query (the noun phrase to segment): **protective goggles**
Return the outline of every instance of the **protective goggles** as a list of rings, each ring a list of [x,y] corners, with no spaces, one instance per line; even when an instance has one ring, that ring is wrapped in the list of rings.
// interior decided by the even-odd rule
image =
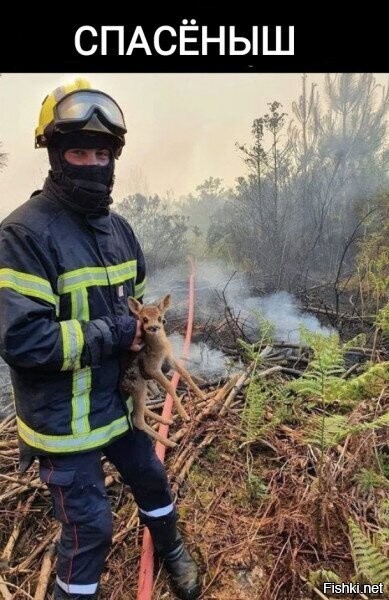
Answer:
[[[115,135],[124,135],[127,131],[125,124],[123,113],[118,105],[109,95],[97,90],[76,90],[66,95],[60,99],[54,108],[54,124],[55,128],[62,132],[66,132],[81,128],[96,114],[101,122]]]

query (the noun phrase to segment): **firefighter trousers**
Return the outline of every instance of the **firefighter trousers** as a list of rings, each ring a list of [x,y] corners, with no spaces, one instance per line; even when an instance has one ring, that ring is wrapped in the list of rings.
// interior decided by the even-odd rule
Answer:
[[[57,583],[67,594],[95,594],[112,539],[112,516],[110,503],[104,484],[104,476],[101,459],[103,454],[114,465],[130,488],[138,507],[142,521],[175,518],[175,509],[164,466],[156,455],[150,438],[144,432],[134,428],[105,448],[80,454],[39,456],[41,478],[49,487],[52,497],[55,517],[62,523],[62,533],[58,547],[57,570]]]

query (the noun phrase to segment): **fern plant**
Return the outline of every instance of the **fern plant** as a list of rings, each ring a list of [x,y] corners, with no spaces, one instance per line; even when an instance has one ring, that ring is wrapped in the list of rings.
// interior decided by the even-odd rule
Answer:
[[[339,415],[323,416],[325,417],[315,415],[311,418],[308,423],[303,434],[303,438],[306,443],[321,447],[325,450],[337,445],[347,437],[349,429],[347,423],[347,417],[343,415]]]
[[[268,499],[269,497],[268,491],[266,483],[262,479],[262,478],[253,473],[249,473],[247,481],[247,490],[248,498],[250,503],[255,504]]]
[[[385,497],[381,502],[379,506],[378,515],[378,522],[380,526],[378,530],[374,535],[373,542],[375,546],[382,548],[384,552],[389,553],[389,499]]]
[[[338,398],[345,381],[338,376],[345,373],[343,355],[343,351],[339,343],[339,334],[333,334],[327,337],[321,334],[309,331],[305,328],[301,328],[301,338],[312,348],[313,356],[305,373],[301,378],[288,384],[289,389],[296,391],[301,394],[309,397],[321,407],[322,414],[319,421],[315,421],[318,425],[318,443],[320,450],[320,454],[318,474],[318,489],[316,511],[317,516],[316,523],[316,531],[318,547],[321,548],[321,535],[323,484],[323,471],[325,444],[325,438],[327,434],[326,421],[326,413],[327,405]]]
[[[384,476],[377,473],[371,469],[362,468],[355,474],[353,478],[355,482],[359,485],[364,492],[368,493],[376,488],[386,489],[389,490],[389,481]]]
[[[250,361],[255,361],[256,365],[259,365],[261,361],[261,347],[266,344],[270,344],[273,342],[275,330],[275,326],[273,322],[267,319],[266,320],[258,310],[253,311],[253,313],[257,322],[258,329],[260,333],[260,338],[254,343],[249,343],[240,338],[237,341],[238,345],[241,346],[244,351],[246,358]]]
[[[255,310],[255,314],[261,334],[261,339],[255,343],[250,344],[238,338],[239,345],[243,348],[247,358],[254,363],[246,396],[244,408],[242,414],[242,423],[244,427],[246,442],[249,443],[257,438],[263,423],[263,418],[265,406],[269,398],[269,392],[263,381],[260,381],[256,375],[257,369],[262,363],[264,358],[261,349],[265,343],[271,343],[274,332],[274,326],[272,322],[263,318],[259,312]]]
[[[288,388],[302,395],[314,400],[313,405],[317,404],[318,399],[321,406],[331,404],[338,399],[345,384],[345,381],[339,377],[345,372],[344,363],[344,351],[339,342],[339,338],[338,334],[332,334],[327,337],[322,334],[311,332],[301,327],[301,337],[312,349],[313,353],[313,357],[301,378],[293,381],[288,384]]]
[[[362,531],[352,519],[348,519],[350,541],[355,570],[358,578],[364,579],[371,584],[383,583],[386,591],[389,591],[389,559],[382,553],[381,548],[375,545]]]
[[[249,443],[255,441],[260,435],[264,419],[264,413],[269,397],[269,390],[258,380],[252,379],[246,394],[246,400],[242,415],[242,423],[244,427],[245,442]]]
[[[341,578],[334,571],[322,569],[314,570],[309,571],[308,580],[312,587],[317,587],[322,586],[322,584],[326,582],[335,583],[341,583]]]
[[[389,413],[385,413],[371,422],[367,421],[356,424],[349,424],[346,415],[332,415],[327,417],[315,416],[311,419],[306,428],[304,434],[304,438],[306,442],[328,449],[340,443],[349,435],[354,435],[365,431],[389,426]]]
[[[389,383],[389,361],[378,363],[366,363],[364,367],[365,371],[359,375],[348,380],[346,380],[339,390],[339,398],[341,402],[349,400],[353,403],[358,400],[371,397],[378,396],[381,392],[385,384]]]

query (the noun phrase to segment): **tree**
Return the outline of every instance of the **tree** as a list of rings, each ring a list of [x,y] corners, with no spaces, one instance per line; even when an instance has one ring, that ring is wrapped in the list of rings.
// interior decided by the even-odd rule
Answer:
[[[117,212],[126,218],[133,228],[142,246],[145,256],[149,272],[155,271],[180,262],[185,259],[187,252],[187,233],[188,229],[186,217],[175,213],[169,213],[167,204],[157,195],[147,197],[140,194],[135,194],[124,199],[116,206]]]
[[[222,187],[222,180],[211,176],[202,183],[196,187],[196,195],[191,194],[180,199],[180,207],[183,215],[187,218],[190,223],[190,227],[196,236],[201,235],[205,235],[209,226],[210,219],[217,209],[225,202],[228,192]]]
[[[372,74],[341,74],[326,76],[324,89],[319,91],[315,84],[308,87],[307,76],[303,75],[301,96],[292,104],[293,117],[284,137],[286,116],[277,100],[268,104],[269,112],[254,120],[251,132],[252,144],[237,144],[248,171],[247,175],[238,178],[233,194],[223,207],[213,216],[207,239],[212,251],[228,257],[257,274],[264,290],[272,291],[282,289],[294,290],[326,282],[342,291],[344,287],[339,278],[347,278],[354,269],[358,241],[367,229],[368,217],[375,208],[379,191],[388,189],[387,171],[389,158],[386,117],[389,105],[388,92],[377,85]]]

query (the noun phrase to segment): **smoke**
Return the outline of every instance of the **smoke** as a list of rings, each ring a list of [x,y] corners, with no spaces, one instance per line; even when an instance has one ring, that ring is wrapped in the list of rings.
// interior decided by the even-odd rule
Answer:
[[[264,319],[271,322],[274,328],[274,336],[277,341],[296,343],[301,342],[299,327],[303,326],[310,331],[319,332],[327,336],[336,330],[322,326],[316,316],[303,311],[300,301],[288,292],[283,291],[264,296],[252,294],[255,284],[247,274],[235,270],[224,263],[216,261],[208,262],[203,261],[196,264],[195,297],[195,321],[206,324],[212,320],[220,322],[226,315],[239,320],[244,334],[253,342],[260,337],[260,320]],[[168,293],[172,293],[172,307],[168,313],[171,317],[185,321],[187,313],[188,281],[188,266],[180,265],[178,269],[174,268],[157,272],[149,283],[145,298],[145,302],[151,302]]]
[[[184,365],[191,374],[195,376],[204,377],[207,381],[218,379],[227,378],[237,371],[242,369],[241,363],[234,362],[222,352],[216,349],[211,349],[208,345],[203,342],[190,344],[188,355],[182,356],[184,340],[181,335],[174,333],[169,338],[175,357],[184,361]]]
[[[321,325],[316,316],[302,311],[299,301],[289,293],[281,291],[262,298],[256,297],[251,297],[244,301],[243,306],[243,311],[247,316],[247,321],[246,328],[250,337],[259,333],[258,317],[255,317],[256,313],[266,320],[270,321],[275,326],[274,336],[277,341],[283,341],[293,343],[301,343],[300,328],[304,327],[310,331],[320,333],[327,336],[336,331],[335,330]]]

